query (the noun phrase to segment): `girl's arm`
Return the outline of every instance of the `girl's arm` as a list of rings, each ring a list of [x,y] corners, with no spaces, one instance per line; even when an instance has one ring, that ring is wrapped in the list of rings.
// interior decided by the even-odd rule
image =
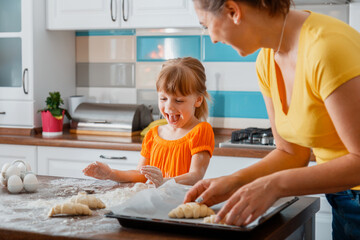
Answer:
[[[210,156],[209,152],[205,151],[194,154],[193,156],[192,156],[190,168],[188,173],[183,174],[176,177],[174,177],[175,181],[180,184],[189,185],[193,185],[203,178],[205,174],[209,164],[210,160]]]
[[[195,154],[192,156],[190,168],[188,173],[175,177],[174,178],[177,183],[187,185],[194,185],[197,181],[201,180],[204,176],[210,160],[210,155],[207,151],[203,151]],[[158,187],[162,185],[163,183],[172,178],[163,178],[161,170],[159,168],[152,166],[143,166],[141,169],[141,173],[143,173],[147,179],[148,179]]]
[[[140,168],[145,165],[150,161],[142,156],[141,157],[139,163],[136,170],[124,170],[126,171],[121,170],[111,169],[107,164],[100,162],[97,161],[87,166],[83,171],[86,176],[90,176],[99,179],[108,180],[112,180],[118,182],[146,182],[147,180],[144,175],[140,173]]]

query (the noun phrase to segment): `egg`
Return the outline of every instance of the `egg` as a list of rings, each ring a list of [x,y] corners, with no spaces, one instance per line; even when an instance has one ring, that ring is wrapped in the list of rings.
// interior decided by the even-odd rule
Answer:
[[[7,183],[7,188],[9,192],[14,193],[19,193],[23,188],[23,183],[19,175],[13,175],[9,177]]]
[[[23,179],[27,171],[26,168],[27,170],[27,168],[24,163],[21,162],[17,164],[17,168],[18,167],[20,171],[20,175],[21,179]]]
[[[35,192],[37,190],[38,186],[38,181],[35,175],[36,174],[30,173],[29,173],[25,175],[24,180],[24,187],[26,191],[31,192]]]
[[[7,182],[5,178],[1,175],[0,176],[0,181],[3,186],[7,187]]]
[[[9,168],[10,164],[11,163],[5,163],[2,167],[1,174],[3,177],[4,178],[5,178],[5,174],[7,169]]]
[[[15,175],[20,176],[20,172],[21,173],[19,168],[15,165],[12,165],[8,167],[5,174],[5,178],[8,179],[9,179],[10,176]]]

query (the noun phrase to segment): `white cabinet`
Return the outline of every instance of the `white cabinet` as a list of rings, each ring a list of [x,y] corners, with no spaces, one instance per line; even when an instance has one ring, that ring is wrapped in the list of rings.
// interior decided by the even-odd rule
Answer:
[[[210,162],[204,178],[213,178],[231,174],[241,169],[249,166],[259,161],[261,159],[253,158],[234,157],[218,156],[213,156],[210,160]]]
[[[108,164],[112,168],[123,170],[135,170],[140,158],[140,152],[136,151],[104,150],[95,149],[75,148],[49,147],[38,147],[38,170],[39,174],[46,175],[68,177],[87,178],[81,171],[89,164],[95,161],[100,161]]]
[[[201,27],[194,8],[192,0],[151,0],[153,1],[145,0],[123,0],[129,2],[129,17],[125,16],[128,20],[131,27],[134,28],[159,28],[182,27]]]
[[[32,172],[37,173],[37,153],[36,146],[13,145],[7,144],[0,144],[0,167],[5,163],[10,163],[16,160],[22,160],[27,162],[30,164]]]
[[[64,99],[75,93],[75,34],[72,32],[50,32],[45,29],[46,17],[45,0],[13,0],[9,1],[0,1],[0,96],[0,127],[32,128],[41,126],[41,117],[36,111],[45,107],[45,101],[50,91],[60,91]]]
[[[200,27],[193,5],[192,0],[101,0],[47,0],[47,26],[49,30],[80,30],[103,29],[132,28],[155,28],[178,27]]]
[[[121,19],[120,4],[120,0],[47,0],[47,27],[51,30],[59,30],[70,29],[74,30],[87,29],[108,29],[120,27]]]

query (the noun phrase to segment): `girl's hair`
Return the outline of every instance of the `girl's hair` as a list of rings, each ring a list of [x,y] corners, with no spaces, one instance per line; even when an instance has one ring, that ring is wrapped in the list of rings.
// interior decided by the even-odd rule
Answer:
[[[285,14],[289,12],[290,7],[292,3],[292,0],[234,0],[232,1],[239,2],[243,2],[249,5],[259,9],[268,11],[271,16],[273,16],[279,14]],[[200,8],[211,13],[216,14],[220,13],[223,9],[227,0],[193,0],[193,1],[198,3]]]
[[[208,106],[206,100],[210,100],[210,97],[206,89],[206,79],[205,70],[201,62],[195,58],[189,57],[182,58],[178,58],[169,60],[163,64],[162,68],[159,74],[156,84],[157,91],[163,91],[169,94],[180,94],[186,96],[193,94],[199,95],[203,97],[203,100],[201,106],[195,109],[195,117],[200,120],[206,120],[208,113]]]

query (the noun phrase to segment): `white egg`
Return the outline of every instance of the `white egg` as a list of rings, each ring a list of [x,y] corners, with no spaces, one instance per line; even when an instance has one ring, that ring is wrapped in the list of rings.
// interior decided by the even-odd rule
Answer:
[[[38,181],[36,175],[32,173],[29,173],[25,175],[24,180],[24,187],[26,191],[31,192],[35,192],[37,190],[38,186]]]
[[[13,175],[9,177],[7,182],[8,186],[7,187],[9,192],[14,193],[19,193],[23,188],[23,183],[21,179],[18,175]]]
[[[17,164],[17,166],[20,170],[20,175],[21,179],[23,179],[27,171],[26,169],[27,169],[24,163],[21,162]]]
[[[11,165],[6,171],[5,176],[6,179],[9,179],[10,176],[15,175],[20,176],[20,172],[21,173],[19,168],[15,165]]]
[[[25,162],[26,167],[26,171],[29,171],[27,172],[31,171],[31,167],[29,163],[27,162]]]
[[[6,171],[10,165],[10,163],[5,163],[2,167],[1,174],[5,179],[5,175]]]
[[[0,181],[3,186],[7,187],[7,182],[5,178],[1,175],[0,176]]]

